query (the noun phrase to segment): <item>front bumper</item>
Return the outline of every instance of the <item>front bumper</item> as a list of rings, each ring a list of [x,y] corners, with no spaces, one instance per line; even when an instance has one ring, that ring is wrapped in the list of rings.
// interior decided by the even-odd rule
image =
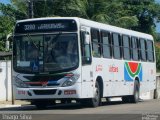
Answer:
[[[19,88],[14,85],[13,87],[14,89],[14,96],[16,100],[24,100],[41,99],[64,99],[62,98],[76,99],[81,98],[81,83],[76,83],[75,85],[67,87],[56,87],[50,88],[52,87],[48,88],[47,87],[41,88]]]

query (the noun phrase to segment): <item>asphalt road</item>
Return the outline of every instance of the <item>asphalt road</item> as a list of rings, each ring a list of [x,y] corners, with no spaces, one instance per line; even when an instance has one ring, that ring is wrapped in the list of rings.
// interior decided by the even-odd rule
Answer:
[[[59,104],[55,106],[50,106],[44,110],[39,110],[35,108],[37,107],[30,105],[24,105],[20,107],[6,108],[0,109],[0,114],[1,114],[0,118],[3,120],[7,120],[8,119],[7,115],[17,115],[15,116],[8,116],[11,118],[15,117],[21,120],[69,120],[67,119],[74,120],[160,120],[160,100],[147,100],[143,101],[138,102],[140,103],[134,104],[128,103],[124,103],[120,101],[109,102],[103,102],[103,105],[99,107],[95,108],[91,108],[83,107],[79,104],[74,104],[76,103],[70,104]],[[12,120],[17,120],[15,119],[9,119]]]

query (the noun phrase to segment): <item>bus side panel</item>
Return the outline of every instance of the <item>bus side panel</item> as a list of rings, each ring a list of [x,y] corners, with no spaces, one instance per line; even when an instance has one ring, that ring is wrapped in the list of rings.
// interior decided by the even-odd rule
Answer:
[[[82,78],[81,78],[82,80],[81,87],[82,85],[81,90],[81,98],[92,98],[93,96],[94,83],[93,78],[92,65],[84,65],[83,67],[82,65],[82,70],[81,74]]]
[[[154,90],[156,86],[156,74],[155,63],[148,63],[142,62],[143,66],[142,64],[143,74],[143,78],[140,85],[141,85],[140,88],[140,93],[149,92],[147,91]]]
[[[98,76],[102,77],[103,83],[103,97],[120,96],[127,95],[131,95],[133,92],[133,81],[129,82],[128,82],[124,80],[124,61],[122,60],[107,59],[103,58],[93,58],[93,67],[94,79],[96,80]]]
[[[106,58],[102,59],[99,63],[102,63],[100,65],[102,66],[102,70],[101,75],[100,72],[101,69],[99,69],[98,64],[95,63],[95,69],[98,69],[96,70],[97,74],[100,74],[102,77],[104,83],[102,84],[104,84],[103,87],[103,96],[106,97],[114,95],[113,94],[112,79],[113,81],[114,75],[113,73],[109,71],[109,68],[110,64],[113,64],[113,60],[111,59],[104,59]]]
[[[125,66],[125,61],[123,60],[118,60],[114,59],[114,64],[112,64],[111,68],[110,66],[110,71],[114,73],[114,78],[112,84],[113,82],[114,93],[115,91],[114,95],[117,96],[129,95],[131,94],[133,90],[133,85],[132,87],[133,81],[126,81],[125,78],[125,74],[126,74],[124,70]]]
[[[102,77],[103,83],[103,97],[120,96],[129,95],[133,95],[134,87],[134,82],[136,78],[138,78],[140,82],[140,92],[142,93],[155,89],[155,77],[156,73],[155,68],[155,63],[142,62],[132,61],[117,60],[113,59],[97,58],[93,58],[93,70],[94,80],[96,80],[98,76]],[[132,67],[134,63],[135,66],[136,64],[140,66],[140,68],[139,72],[138,71],[134,71]],[[129,70],[133,70],[133,75],[129,72]],[[128,68],[126,66],[127,64],[130,65]],[[138,72],[138,73],[135,73],[134,75],[134,72]],[[135,70],[138,69],[137,67]]]

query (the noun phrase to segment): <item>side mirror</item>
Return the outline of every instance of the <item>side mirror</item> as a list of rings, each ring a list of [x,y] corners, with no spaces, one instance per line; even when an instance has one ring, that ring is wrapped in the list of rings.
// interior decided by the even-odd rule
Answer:
[[[91,64],[91,57],[82,57],[82,61],[83,65],[87,64]]]

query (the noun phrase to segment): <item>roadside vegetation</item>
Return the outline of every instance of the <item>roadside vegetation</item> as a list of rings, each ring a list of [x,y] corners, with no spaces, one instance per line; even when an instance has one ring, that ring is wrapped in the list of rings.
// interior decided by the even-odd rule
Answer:
[[[156,3],[155,0],[31,0],[29,1],[33,2],[33,6],[34,18],[44,17],[61,16],[71,16],[84,18],[89,19],[100,22],[125,28],[150,34],[154,36],[156,45],[157,67],[158,68],[160,72],[160,47],[158,43],[156,42],[160,42],[160,37],[157,36],[155,23],[160,21],[160,4]],[[6,4],[0,3],[0,51],[5,51],[5,41],[7,37],[8,34],[13,33],[14,26],[16,21],[29,18],[29,9],[32,9],[29,6],[28,0],[10,0],[11,2],[10,4]]]

